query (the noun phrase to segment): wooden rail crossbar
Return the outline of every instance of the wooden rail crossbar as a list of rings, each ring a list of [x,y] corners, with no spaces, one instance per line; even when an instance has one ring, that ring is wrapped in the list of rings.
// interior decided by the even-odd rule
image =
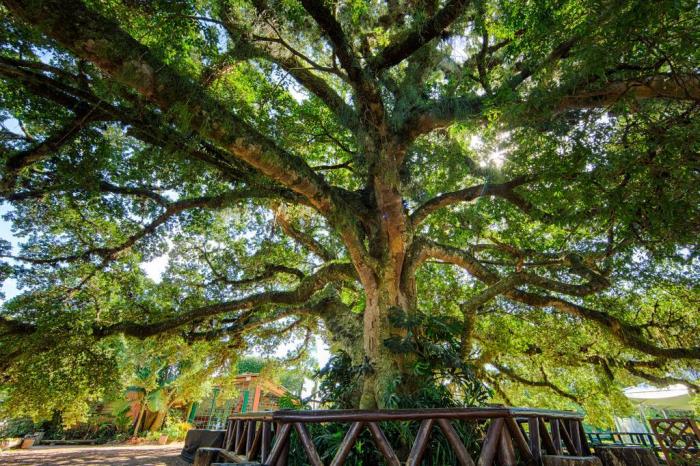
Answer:
[[[220,461],[273,466],[286,466],[288,458],[291,434],[295,433],[310,465],[317,466],[343,466],[361,433],[366,429],[388,466],[416,466],[420,464],[432,436],[443,435],[461,466],[479,466],[528,464],[535,465],[541,464],[542,455],[586,456],[590,454],[589,444],[582,425],[582,415],[573,412],[501,407],[484,408],[457,408],[414,410],[336,410],[255,412],[234,415],[228,420],[222,449],[207,452],[209,460],[195,461],[195,466],[206,465],[216,460],[217,454]],[[320,455],[306,426],[319,423],[344,423],[349,425],[344,438],[331,461],[323,463],[322,459],[330,455]],[[418,422],[418,430],[407,457],[401,458],[380,427],[379,422],[407,422]],[[484,427],[485,433],[475,460],[453,426],[454,421],[469,421]]]

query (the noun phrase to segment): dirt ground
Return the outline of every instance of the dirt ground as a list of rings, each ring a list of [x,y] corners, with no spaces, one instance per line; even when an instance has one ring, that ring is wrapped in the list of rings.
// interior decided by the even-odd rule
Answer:
[[[116,465],[133,466],[137,465],[150,466],[185,466],[189,465],[178,457],[182,447],[182,443],[177,443],[163,446],[151,445],[131,446],[127,445],[105,446],[38,446],[25,450],[10,450],[0,453],[0,465],[6,465],[99,465]]]

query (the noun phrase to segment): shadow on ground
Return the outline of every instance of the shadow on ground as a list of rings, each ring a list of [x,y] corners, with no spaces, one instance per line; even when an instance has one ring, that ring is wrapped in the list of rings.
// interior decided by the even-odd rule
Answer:
[[[144,466],[186,466],[188,464],[178,458],[183,444],[172,444],[164,446],[129,446],[125,445],[113,446],[98,446],[62,447],[39,446],[26,450],[12,450],[0,453],[0,464],[17,465],[108,465],[133,466],[137,465]]]

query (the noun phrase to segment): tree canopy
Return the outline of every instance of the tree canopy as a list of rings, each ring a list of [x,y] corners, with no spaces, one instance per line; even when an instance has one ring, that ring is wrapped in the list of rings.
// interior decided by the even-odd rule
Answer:
[[[291,339],[307,344],[318,333],[349,355],[360,377],[355,404],[363,407],[390,406],[392,393],[412,393],[440,357],[453,374],[470,370],[506,403],[524,403],[545,393],[563,407],[576,402],[603,416],[623,385],[643,380],[659,384],[680,382],[696,390],[700,340],[697,238],[700,231],[700,34],[700,15],[695,1],[573,0],[514,2],[499,0],[176,0],[1,0],[0,57],[2,129],[1,195],[12,207],[8,216],[22,245],[2,244],[3,274],[18,280],[23,293],[3,304],[1,326],[4,384],[14,384],[43,355],[74,344],[95,345],[122,335],[139,338],[167,335],[230,349]],[[166,254],[169,262],[159,281],[147,276],[142,265]]]

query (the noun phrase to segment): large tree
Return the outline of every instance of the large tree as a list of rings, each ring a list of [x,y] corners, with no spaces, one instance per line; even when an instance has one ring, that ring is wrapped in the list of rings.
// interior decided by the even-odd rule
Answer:
[[[363,407],[386,406],[389,392],[412,393],[425,371],[426,350],[415,349],[429,322],[458,323],[460,355],[505,400],[519,400],[524,387],[550,390],[562,399],[580,402],[594,386],[612,387],[616,380],[693,383],[700,352],[697,260],[700,125],[700,15],[696,1],[573,0],[518,2],[499,0],[324,1],[320,0],[3,0],[0,63],[3,115],[2,197],[14,207],[8,214],[22,243],[18,252],[5,245],[5,271],[18,280],[25,292],[4,305],[1,340],[5,372],[66,338],[102,339],[118,334],[141,338],[170,333],[232,345],[267,341],[272,336],[325,334],[361,368],[362,387],[356,402]],[[159,281],[150,280],[139,265],[168,253],[169,266]]]

